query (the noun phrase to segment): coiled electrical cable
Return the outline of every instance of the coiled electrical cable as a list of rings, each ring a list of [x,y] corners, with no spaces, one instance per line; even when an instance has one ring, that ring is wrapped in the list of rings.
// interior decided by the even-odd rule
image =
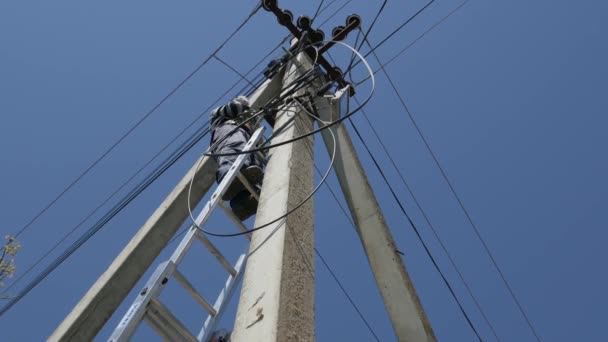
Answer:
[[[325,129],[329,128],[340,123],[349,118],[356,113],[368,103],[371,99],[375,90],[375,78],[373,75],[373,71],[366,59],[358,50],[345,43],[337,41],[324,41],[323,43],[332,42],[343,45],[352,50],[357,55],[367,68],[372,80],[372,88],[368,97],[355,109],[344,116],[329,123],[327,125],[311,131],[300,136],[278,143],[258,148],[245,152],[216,153],[207,152],[203,155],[213,157],[230,156],[234,156],[242,154],[252,153],[270,149],[294,142],[307,137],[318,133]]]
[[[340,123],[350,117],[366,105],[373,95],[375,88],[375,79],[372,68],[359,51],[344,42],[333,41],[348,48],[360,58],[367,68],[372,80],[372,86],[369,96],[354,110],[348,113],[343,117],[330,122],[320,121],[323,126],[295,138],[289,139],[285,141],[245,151],[234,153],[213,153],[205,152],[203,155],[211,157],[230,156],[254,153],[260,151],[267,150],[300,140],[322,131]],[[219,237],[233,237],[248,234],[265,228],[285,218],[305,204],[320,188],[323,185],[330,173],[334,163],[336,148],[336,139],[332,129],[331,131],[333,142],[333,151],[329,168],[324,175],[319,183],[305,199],[291,209],[286,213],[266,223],[243,232],[226,234],[224,233],[218,233],[206,230],[199,226],[193,215],[190,201],[192,184],[195,177],[191,178],[188,194],[188,205],[189,215],[194,226],[207,235]],[[291,98],[303,109],[306,114],[316,118],[313,114],[308,111],[304,105],[295,98]],[[253,116],[247,119],[247,122],[260,115],[263,111],[263,109]],[[209,149],[211,151],[218,143],[214,143]],[[233,130],[234,131],[246,123],[242,123]],[[195,169],[200,168],[201,160]],[[280,130],[284,127],[280,127],[275,130]],[[314,67],[309,70],[316,70]],[[291,124],[291,119],[287,124]]]

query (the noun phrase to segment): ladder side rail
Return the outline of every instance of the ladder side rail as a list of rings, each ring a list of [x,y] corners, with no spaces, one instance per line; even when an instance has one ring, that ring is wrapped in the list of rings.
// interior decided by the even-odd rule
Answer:
[[[128,341],[135,331],[144,317],[151,301],[159,295],[167,281],[175,272],[179,264],[193,243],[194,238],[198,238],[205,246],[218,260],[231,275],[230,279],[238,276],[238,271],[230,265],[217,249],[199,230],[196,225],[192,225],[188,232],[173,253],[169,261],[160,265],[147,283],[144,289],[136,299],[119,324],[110,338],[110,342]],[[198,226],[204,225],[212,212],[221,201],[221,197],[229,185],[240,173],[240,169],[248,154],[241,154],[233,164],[231,168],[214,192],[195,221]],[[254,133],[242,151],[248,151],[260,141],[265,128],[261,125]],[[197,302],[201,303],[198,297],[206,301],[192,288]],[[156,321],[157,325],[162,322]],[[226,287],[221,291],[224,293]]]
[[[182,240],[171,256],[171,259],[174,263],[179,264],[186,253],[198,231],[197,225],[199,227],[204,225],[211,215],[211,213],[221,201],[222,196],[228,187],[240,171],[242,165],[248,155],[247,153],[238,156],[230,169],[213,193],[210,200],[205,205],[200,213],[195,220],[196,224],[193,224],[187,234]],[[249,151],[260,139],[264,130],[264,126],[261,126],[253,133],[243,151]]]
[[[227,303],[229,303],[236,289],[242,278],[246,264],[247,258],[246,254],[242,254],[239,258],[235,266],[237,272],[236,276],[229,276],[214,305],[214,309],[216,310],[216,315],[214,316],[209,315],[205,321],[201,330],[198,336],[198,342],[207,342],[211,337],[215,329],[215,325],[221,318],[226,309]]]
[[[156,270],[145,285],[144,289],[140,292],[127,312],[123,317],[108,340],[110,342],[124,342],[128,341],[134,333],[146,313],[149,304],[152,299],[158,296],[167,283],[164,279],[169,279],[176,267],[174,263],[170,261],[166,261],[158,266]]]
[[[245,153],[238,156],[229,171],[224,177],[216,189],[211,196],[211,197],[195,220],[196,224],[192,226],[188,234],[189,238],[195,236],[190,234],[197,233],[192,230],[198,230],[197,226],[200,227],[204,225],[210,216],[210,214],[217,206],[221,201],[221,197],[235,178],[248,154]],[[263,126],[257,128],[243,150],[244,152],[250,150],[261,138],[265,127]],[[171,257],[172,261],[178,264],[184,256],[188,248],[178,248]],[[185,243],[183,239],[180,247]]]

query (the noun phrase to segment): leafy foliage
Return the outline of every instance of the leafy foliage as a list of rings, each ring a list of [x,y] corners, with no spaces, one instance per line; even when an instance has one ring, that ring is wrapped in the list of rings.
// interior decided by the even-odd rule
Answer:
[[[11,278],[16,271],[16,267],[14,261],[16,255],[21,246],[17,240],[13,237],[9,235],[5,236],[6,241],[4,246],[2,248],[2,253],[0,257],[0,288],[4,286],[4,282],[7,278]]]

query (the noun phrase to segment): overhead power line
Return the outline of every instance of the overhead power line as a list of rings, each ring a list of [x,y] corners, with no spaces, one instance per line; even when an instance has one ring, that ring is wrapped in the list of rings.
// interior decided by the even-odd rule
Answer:
[[[237,74],[240,78],[247,82],[247,83],[253,87],[255,87],[255,85],[240,72],[226,62],[218,56],[214,54],[214,58],[229,69],[230,70]]]
[[[419,15],[426,10],[429,6],[435,2],[435,0],[430,0],[428,3],[407,19],[389,34],[381,40],[381,42],[370,48],[370,51],[363,55],[367,57],[371,54],[377,49],[385,43],[405,27]],[[358,60],[343,73],[346,74],[353,68],[362,63]],[[365,41],[367,40],[362,40]]]
[[[400,56],[407,51],[414,45],[445,21],[462,8],[471,0],[466,0],[449,12],[449,13],[427,29],[409,44],[407,45],[381,65],[374,71],[374,75],[381,71],[385,67],[393,62]],[[367,76],[360,81],[356,83],[356,87],[357,86],[368,80],[371,76]]]
[[[95,214],[104,206],[119,192],[136,177],[160,155],[170,146],[181,137],[218,103],[244,79],[252,72],[269,56],[277,50],[284,41],[281,41],[271,52],[266,55],[252,67],[237,81],[203,110],[187,125],[176,135],[168,142],[150,159],[100,204],[80,221],[71,231],[66,234],[50,249],[35,261],[25,272],[21,272],[19,277],[13,281],[9,286],[4,289],[3,293],[6,293],[23,279],[38,265],[62,244],[71,235]],[[191,138],[186,140],[188,142]]]
[[[348,0],[344,3],[337,9],[327,18],[318,26],[322,27],[323,26],[349,4],[354,0]],[[326,9],[335,2],[335,0],[331,2],[323,9]]]
[[[13,235],[18,237],[31,227],[34,222],[47,211],[83,178],[115,149],[119,145],[136,129],[170,98],[202,68],[222,49],[227,42],[231,40],[260,9],[262,5],[258,4],[254,9],[230,35],[204,60],[180,82],[170,90],[168,94],[149,110],[117,140],[90,165],[83,171],[52,200],[46,205],[32,218],[21,228]]]
[[[460,270],[451,254],[448,250],[425,211],[418,200],[413,191],[398,167],[394,159],[383,141],[383,140],[369,119],[364,109],[362,109],[362,113],[365,120],[380,144],[382,149],[388,158],[408,192],[411,196],[416,206],[421,213],[425,221],[448,258],[452,266],[455,270],[460,279],[464,285],[468,293],[493,334],[497,341],[501,341],[497,334],[493,325],[490,321],[477,299],[461,271]],[[358,103],[357,97],[352,98]]]
[[[405,102],[403,97],[398,90],[395,84],[388,73],[385,68],[381,68],[387,79],[392,89],[398,98],[406,113],[424,144],[458,204],[482,245],[484,250],[488,256],[499,275],[501,279],[533,334],[536,340],[540,342],[541,340],[535,328],[509,283],[486,242],[479,231],[471,216],[447,175],[444,169],[439,162],[427,139],[423,133]],[[372,45],[368,38],[364,40],[368,45],[370,49],[366,56],[373,53],[379,64],[383,65],[374,50],[388,39],[384,38],[380,44]],[[434,1],[435,0],[431,0],[425,8]]]
[[[451,285],[441,270],[430,250],[421,235],[417,227],[405,209],[404,205],[401,202],[381,167],[367,145],[353,121],[350,118],[349,120],[358,138],[365,148],[367,152],[388,188],[401,211],[414,231],[418,239],[421,243],[426,253],[434,267],[436,269],[467,322],[473,332],[477,337],[479,341],[483,341],[477,330],[471,320]]]
[[[379,142],[383,151],[389,159],[393,167],[399,176],[401,181],[411,196],[418,209],[421,213],[425,221],[448,258],[452,266],[457,273],[465,288],[488,326],[493,334],[497,341],[500,341],[494,327],[485,313],[459,268],[456,264],[454,259],[437,232],[425,211],[416,197],[413,191],[398,167],[396,163],[381,137],[368,117],[366,111],[362,107],[362,114],[366,122],[371,129],[374,135]],[[419,37],[409,44],[397,54],[388,62],[383,64],[378,60],[382,66],[375,71],[374,74],[416,43],[429,32],[438,26],[453,14],[465,5],[470,0],[466,0],[449,13],[449,14],[433,25]],[[367,31],[358,48],[360,49],[365,43],[372,28],[371,26]],[[373,21],[372,26],[384,8],[387,0],[385,0]],[[372,76],[368,76],[362,81],[356,84],[361,84]],[[358,99],[354,97],[355,102],[359,105]],[[377,59],[377,55],[374,51],[374,55]]]
[[[194,135],[193,140],[184,144],[179,150],[175,152],[162,164],[155,170],[149,178],[145,179],[133,190],[118,203],[105,215],[90,228],[77,240],[73,243],[58,257],[46,268],[5,305],[0,310],[0,317],[8,311],[41,282],[70,256],[75,252],[129,204],[146,189],[188,151],[202,138],[209,133],[209,129],[205,129],[199,133]]]
[[[288,36],[283,39],[269,52],[263,57],[243,75],[234,68],[216,56],[215,55],[220,49],[223,44],[207,59],[209,60],[214,57],[238,74],[240,78],[229,88],[222,94],[210,105],[205,109],[186,126],[153,157],[141,168],[126,181],[82,220],[69,232],[63,237],[49,250],[40,257],[24,272],[4,290],[4,294],[17,284],[38,265],[63,243],[74,232],[120,191],[146,167],[189,129],[209,111],[214,106],[240,83],[242,79],[250,84],[238,94],[243,93],[247,87],[251,87],[255,88],[246,77],[252,72],[281,46],[290,37]],[[262,72],[259,72],[257,76],[261,76],[261,84],[264,79]],[[256,7],[250,16],[256,13],[259,7]],[[331,4],[322,9],[320,13],[323,13]],[[328,19],[328,20],[337,14],[336,10]],[[236,33],[244,24],[235,30]],[[234,33],[227,39],[231,39],[235,33]]]
[[[368,330],[375,340],[379,342],[380,340],[377,334],[374,330],[366,317],[356,304],[351,294],[347,290],[335,273],[332,268],[317,248],[315,246],[314,250],[323,264],[330,274],[335,283],[336,283],[349,302]],[[328,182],[324,182],[325,185],[332,194],[334,199],[356,232],[357,229],[346,213],[345,209],[338,200],[331,186]],[[314,154],[310,145],[304,144],[306,150],[312,158]],[[321,177],[322,173],[313,160],[313,165],[318,173]],[[295,128],[302,136],[302,128],[296,125]],[[302,250],[301,252],[302,256],[306,258],[306,256]],[[292,233],[292,236],[298,236]]]
[[[314,21],[317,17],[318,16],[323,5],[325,1],[326,0],[321,0],[319,3],[319,4],[312,19],[313,23]]]

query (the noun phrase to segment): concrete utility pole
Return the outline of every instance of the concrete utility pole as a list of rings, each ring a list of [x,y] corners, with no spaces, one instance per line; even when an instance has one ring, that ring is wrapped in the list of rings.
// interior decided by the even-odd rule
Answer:
[[[252,234],[235,324],[231,338],[232,342],[310,342],[315,340],[314,293],[314,223],[312,198],[305,200],[313,190],[313,136],[272,149],[266,170],[254,227],[262,226],[278,218],[282,219]],[[88,341],[92,340],[188,217],[187,197],[190,180],[194,179],[191,197],[192,208],[199,202],[214,183],[217,164],[210,158],[203,157],[194,165],[50,337],[48,341]],[[397,338],[400,342],[435,342],[435,337],[395,244],[346,128],[341,124],[330,128],[336,138],[336,155],[333,165],[351,212]],[[298,27],[294,26],[291,12],[278,8],[276,0],[263,0],[262,7],[276,15],[280,24],[288,28],[291,34],[306,42],[302,50],[293,48],[282,58],[283,62],[269,65],[267,77],[274,76],[253,93],[250,99],[252,109],[261,108],[278,95],[290,93],[290,84],[312,68],[311,58],[324,69],[327,77],[308,86],[309,94],[317,94],[317,89],[329,89],[322,83],[329,80],[343,88],[348,84],[337,67],[332,66],[322,54],[360,25],[360,18],[355,15],[347,16],[346,25],[334,28],[331,42],[323,43],[323,32],[311,28],[312,18],[298,17]],[[271,145],[283,142],[313,130],[313,120],[297,102],[289,102],[277,113]],[[340,91],[336,98],[315,98],[321,121],[329,122],[339,119]],[[333,153],[334,141],[328,128],[322,134],[329,152]],[[310,43],[325,44],[317,49],[311,48]],[[169,278],[153,278],[164,285]],[[219,312],[213,308],[208,310],[211,317]],[[292,62],[286,57],[300,53]],[[301,90],[294,95],[300,95],[306,90]],[[297,205],[297,210],[287,215]]]
[[[234,330],[231,338],[232,342],[267,342],[314,341],[314,304],[313,203],[311,198],[304,205],[281,221],[253,233]],[[267,166],[255,223],[255,227],[269,222],[285,214],[291,209],[302,202],[313,190],[313,160],[310,151],[313,139],[311,137],[273,149]],[[312,120],[296,105],[292,103],[278,113],[275,128],[288,124],[270,143],[274,144],[296,137],[302,131],[309,131],[312,127]],[[290,64],[284,80],[284,87],[301,74],[297,65]],[[304,56],[300,55],[297,60],[302,61]]]
[[[429,322],[400,256],[396,251],[395,243],[383,215],[357,154],[351,139],[344,125],[340,124],[329,128],[333,131],[336,141],[336,156],[333,166],[345,197],[378,286],[398,341],[403,342],[429,342],[436,340]],[[323,108],[319,114],[322,121],[329,122],[337,120],[340,115],[340,97],[333,99],[321,98],[318,107]],[[333,152],[333,143],[332,134],[325,129],[322,133],[329,154]]]
[[[133,287],[168,243],[188,216],[187,196],[189,183],[194,175],[194,180],[191,195],[192,208],[196,206],[215,182],[215,173],[217,166],[213,159],[201,156],[203,160],[197,170],[198,160],[131,240],[48,339],[50,341],[91,341],[125,298]],[[278,73],[272,80],[266,81],[251,97],[252,108],[256,108],[264,104],[278,94],[281,88],[282,80],[282,74]]]

